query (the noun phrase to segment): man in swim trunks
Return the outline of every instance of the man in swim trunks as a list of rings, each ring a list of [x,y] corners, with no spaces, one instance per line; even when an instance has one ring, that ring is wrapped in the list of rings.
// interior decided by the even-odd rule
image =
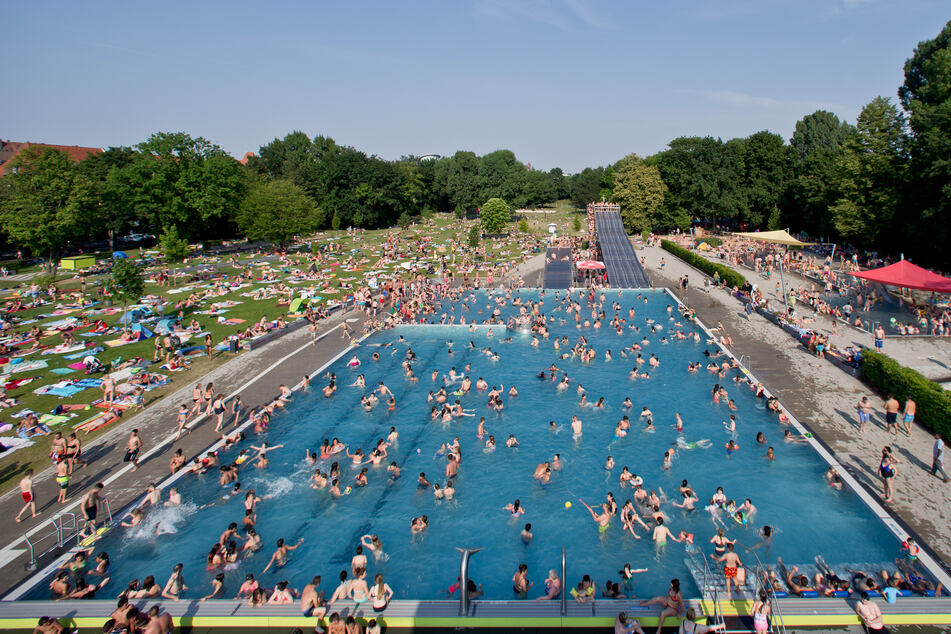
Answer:
[[[886,415],[886,426],[889,433],[897,438],[898,428],[897,417],[900,406],[899,402],[890,394],[883,405]]]
[[[906,400],[903,412],[903,424],[905,432],[910,437],[916,410],[916,404],[914,400],[913,401],[910,396]]]
[[[720,557],[710,554],[715,561],[723,563],[724,567],[723,570],[725,575],[727,599],[731,599],[731,587],[735,584],[738,591],[741,583],[742,579],[738,577],[738,573],[742,565],[741,561],[734,551],[734,544],[731,542],[726,542],[726,553]]]
[[[31,511],[31,518],[36,518],[35,499],[32,483],[32,479],[34,472],[32,468],[25,470],[24,475],[19,482],[19,486],[24,505],[15,518],[15,522],[19,523],[24,512],[29,508]]]
[[[867,396],[863,396],[856,406],[859,422],[859,429],[860,433],[864,433],[865,425],[870,421],[872,408],[871,404]]]
[[[142,446],[142,442],[138,435],[138,429],[133,429],[130,434],[127,444],[127,450],[123,462],[132,462],[132,467],[131,471],[135,471],[138,467],[138,455]]]
[[[90,528],[94,531],[98,512],[99,502],[102,500],[101,493],[104,487],[103,483],[97,483],[90,491],[86,493],[82,499],[81,508],[83,516],[88,528]]]
[[[55,479],[59,487],[59,491],[57,501],[59,503],[65,503],[67,500],[67,492],[69,480],[68,467],[68,461],[64,458],[57,463]]]

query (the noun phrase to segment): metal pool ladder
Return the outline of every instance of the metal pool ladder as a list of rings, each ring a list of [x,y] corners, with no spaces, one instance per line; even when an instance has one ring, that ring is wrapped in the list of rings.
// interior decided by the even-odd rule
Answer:
[[[701,592],[702,597],[712,599],[713,607],[713,614],[708,615],[708,619],[712,625],[721,626],[721,630],[726,628],[725,622],[719,600],[718,593],[718,589],[713,579],[712,573],[705,555],[701,549],[697,548],[697,553],[703,564],[703,578]]]
[[[48,520],[52,530],[38,535],[31,538],[29,533],[24,533],[23,538],[28,547],[30,559],[26,566],[27,570],[33,571],[36,567],[38,558],[58,548],[62,548],[78,535],[80,530],[80,524],[75,513],[71,512],[64,512]],[[113,523],[112,513],[107,498],[101,498],[108,518],[108,525]],[[52,539],[50,546],[40,549],[43,543]]]
[[[780,608],[771,583],[768,578],[768,571],[753,549],[747,552],[752,555],[756,561],[754,574],[759,587],[766,591],[767,598],[767,602],[770,607],[770,626],[773,634],[786,634],[786,630],[784,625]]]

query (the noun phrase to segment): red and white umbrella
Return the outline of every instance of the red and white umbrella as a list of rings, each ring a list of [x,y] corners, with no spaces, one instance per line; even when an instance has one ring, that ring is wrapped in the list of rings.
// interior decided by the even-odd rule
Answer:
[[[603,262],[591,260],[585,260],[577,263],[576,268],[580,270],[586,270],[605,269],[605,265]]]

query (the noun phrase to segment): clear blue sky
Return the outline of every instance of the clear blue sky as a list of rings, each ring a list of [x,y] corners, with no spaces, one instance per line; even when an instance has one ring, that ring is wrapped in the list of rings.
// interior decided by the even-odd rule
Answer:
[[[210,139],[237,157],[295,129],[334,137],[337,141],[392,160],[403,154],[449,154],[461,148],[482,154],[503,147],[543,170],[559,165],[567,171],[613,162],[629,152],[650,155],[681,135],[744,136],[765,128],[789,138],[798,118],[823,107],[853,122],[861,107],[877,95],[895,98],[904,62],[920,40],[933,38],[951,16],[947,0],[689,0],[680,1],[480,0],[345,2],[320,1],[48,2],[3,2],[0,17],[5,29],[0,135],[6,139],[95,146],[132,145],[156,131],[184,131]]]

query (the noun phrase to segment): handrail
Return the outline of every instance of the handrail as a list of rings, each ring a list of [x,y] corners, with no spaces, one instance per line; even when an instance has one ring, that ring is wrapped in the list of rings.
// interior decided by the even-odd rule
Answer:
[[[469,580],[468,575],[468,566],[471,555],[482,549],[480,548],[473,549],[467,548],[456,548],[462,555],[460,562],[460,573],[459,577],[460,587],[460,605],[459,616],[468,616],[470,603],[468,587]]]
[[[562,547],[561,566],[561,581],[560,604],[561,617],[567,616],[567,601],[566,578],[566,551],[565,547]]]
[[[747,549],[748,553],[753,555],[756,562],[754,573],[756,580],[760,586],[766,593],[771,615],[770,622],[771,629],[774,634],[785,634],[786,631],[779,607],[772,585],[768,579],[768,571],[756,553],[753,549]]]
[[[709,595],[713,603],[714,612],[713,610],[712,620],[714,625],[725,625],[716,585],[712,581],[712,573],[705,555],[701,549],[695,546],[696,551],[703,563],[703,586],[701,589],[701,596],[705,598],[708,596],[708,589],[711,589]]]

